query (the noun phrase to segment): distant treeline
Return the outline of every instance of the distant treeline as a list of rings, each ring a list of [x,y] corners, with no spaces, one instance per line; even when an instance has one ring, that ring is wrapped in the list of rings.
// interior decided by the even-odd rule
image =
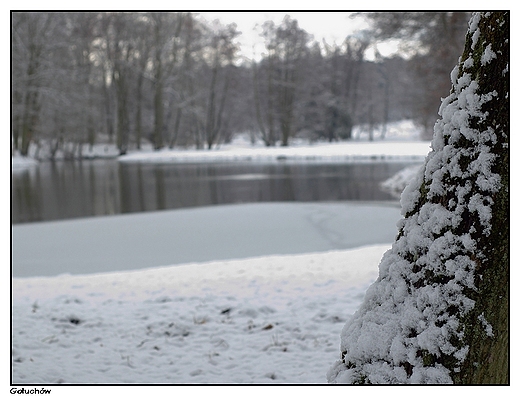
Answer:
[[[446,78],[460,54],[469,17],[468,13],[367,13],[373,27],[371,31],[348,37],[340,44],[318,43],[288,15],[278,26],[270,21],[263,24],[261,33],[266,47],[260,62],[239,58],[236,40],[240,33],[235,24],[223,25],[219,21],[207,22],[191,13],[37,12],[12,12],[12,151],[27,155],[32,144],[52,157],[59,152],[73,158],[84,146],[102,142],[116,145],[121,155],[131,148],[139,149],[144,141],[151,142],[155,149],[178,146],[210,149],[216,145],[230,140],[236,132],[249,132],[252,140],[261,140],[267,145],[288,145],[292,137],[334,140],[351,138],[353,125],[365,124],[371,139],[374,126],[385,126],[389,121],[411,118],[424,127],[426,139],[436,119],[440,98],[449,94],[450,81]],[[376,60],[366,60],[366,50],[376,42],[394,37],[409,45],[404,57],[385,58],[376,53]]]

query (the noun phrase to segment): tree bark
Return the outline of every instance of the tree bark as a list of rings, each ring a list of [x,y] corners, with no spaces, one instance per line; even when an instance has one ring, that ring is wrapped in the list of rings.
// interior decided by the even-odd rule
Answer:
[[[464,51],[458,65],[451,74],[452,88],[450,95],[443,101],[439,113],[441,117],[435,125],[431,151],[416,179],[406,188],[401,200],[404,217],[399,224],[400,231],[392,248],[382,259],[378,279],[369,289],[362,305],[342,331],[341,358],[328,372],[329,382],[366,383],[444,383],[467,384],[507,384],[509,380],[509,63],[509,12],[475,13],[470,21]]]
[[[475,301],[475,308],[465,319],[465,341],[469,347],[468,354],[459,374],[454,374],[454,382],[465,384],[483,384],[487,383],[504,384],[509,383],[509,149],[509,13],[497,12],[495,13],[483,13],[480,18],[476,32],[480,32],[477,38],[475,33],[467,36],[461,66],[468,59],[473,59],[473,65],[465,71],[460,66],[459,79],[466,71],[479,83],[479,91],[482,95],[493,93],[494,99],[483,104],[483,113],[487,115],[485,120],[477,121],[476,129],[483,132],[490,128],[496,131],[497,142],[489,146],[496,159],[491,170],[499,175],[501,180],[501,188],[491,196],[493,204],[490,235],[481,237],[480,246],[483,258],[477,264],[477,290],[472,297]],[[493,335],[489,337],[479,324],[481,322],[480,315],[484,317],[492,330]]]
[[[154,121],[153,142],[154,150],[159,150],[163,148],[164,111],[164,100],[163,96],[164,84],[163,64],[162,55],[163,40],[162,35],[164,34],[163,29],[163,18],[161,14],[154,14],[154,18],[155,52],[153,69],[154,67],[154,88],[155,88],[153,105],[154,109]]]

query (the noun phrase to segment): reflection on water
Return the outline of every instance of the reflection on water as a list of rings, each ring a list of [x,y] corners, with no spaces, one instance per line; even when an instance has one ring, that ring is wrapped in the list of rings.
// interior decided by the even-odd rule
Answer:
[[[352,200],[371,201],[394,200],[390,195],[380,190],[379,184],[410,163],[386,163],[328,164],[320,163],[281,163],[257,164],[253,163],[193,164],[120,164],[116,161],[95,160],[97,161],[42,163],[38,168],[14,174],[12,178],[12,223],[30,222],[82,217],[232,203],[282,201],[345,201]]]

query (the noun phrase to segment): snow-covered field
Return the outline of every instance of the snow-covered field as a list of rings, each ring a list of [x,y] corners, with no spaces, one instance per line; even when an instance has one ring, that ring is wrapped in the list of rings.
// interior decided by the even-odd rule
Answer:
[[[360,304],[367,288],[377,277],[379,261],[395,237],[399,208],[391,205],[326,203],[322,204],[299,204],[247,205],[198,209],[13,226],[13,265],[29,267],[29,272],[12,278],[12,382],[16,384],[99,383],[192,384],[207,383],[326,383],[326,371],[338,359],[341,329]],[[360,142],[313,146],[312,156],[306,146],[277,150],[236,146],[204,153],[204,160],[243,159],[242,155],[261,160],[280,159],[381,160],[425,157],[430,143],[390,141],[373,143]],[[129,154],[124,160],[157,161],[184,160],[194,160],[202,152]],[[31,265],[53,267],[53,276],[31,276]],[[76,264],[90,270],[79,270],[76,275],[58,273],[72,271]],[[254,220],[265,225],[263,229],[248,227]],[[84,240],[86,234],[94,244],[90,247]]]
[[[326,370],[339,356],[339,335],[346,320],[359,305],[367,288],[377,276],[377,265],[388,244],[362,248],[313,254],[277,256],[184,265],[127,272],[41,278],[13,278],[12,360],[13,380],[16,384],[99,383],[326,383]]]

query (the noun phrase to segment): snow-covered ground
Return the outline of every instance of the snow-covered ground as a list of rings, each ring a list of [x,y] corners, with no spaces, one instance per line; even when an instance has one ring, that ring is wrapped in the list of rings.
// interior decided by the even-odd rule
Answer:
[[[326,370],[338,356],[340,331],[347,318],[361,302],[365,290],[376,277],[378,262],[395,236],[399,210],[395,205],[348,203],[271,203],[263,204],[232,205],[19,225],[13,227],[13,272],[23,274],[12,279],[12,334],[13,382],[18,383],[251,383],[325,383]],[[42,272],[54,276],[27,276]]]
[[[326,372],[339,356],[340,333],[347,319],[360,305],[367,288],[377,277],[378,264],[395,237],[399,208],[392,205],[326,203],[322,204],[258,204],[218,207],[13,226],[13,267],[28,270],[12,278],[12,381],[16,384],[101,383],[326,383]],[[416,141],[398,142],[389,140],[384,142],[353,142],[310,146],[303,144],[290,149],[235,146],[203,153],[205,160],[243,159],[245,155],[258,160],[287,159],[376,160],[423,158],[429,150],[429,143]],[[154,161],[192,160],[202,152],[175,152],[128,154],[124,160]],[[51,268],[51,275],[41,276],[36,270],[42,267]]]
[[[221,148],[209,151],[204,151],[192,149],[186,150],[177,149],[173,150],[166,149],[155,152],[147,151],[130,153],[117,159],[123,162],[161,162],[165,163],[172,162],[233,161],[277,161],[281,160],[294,161],[323,161],[338,162],[361,161],[418,160],[423,159],[430,150],[430,142],[418,141],[401,142],[397,141],[379,141],[375,142],[357,141],[347,142],[306,144],[286,147],[271,147],[251,146],[235,144],[223,146]]]
[[[384,140],[380,139],[381,131],[375,130],[375,141],[369,141],[367,134],[363,132],[364,126],[355,127],[353,133],[354,139],[349,141],[311,143],[303,139],[292,139],[289,147],[267,147],[259,140],[252,144],[248,135],[244,134],[237,135],[231,143],[219,146],[209,151],[190,149],[164,149],[157,152],[148,147],[139,152],[133,152],[119,158],[120,161],[133,162],[191,162],[214,161],[277,161],[281,160],[294,161],[312,161],[343,162],[385,160],[422,160],[430,150],[430,142],[420,140],[418,128],[409,119],[389,124]]]
[[[40,278],[13,278],[12,337],[13,380],[15,384],[100,383],[326,383],[326,371],[339,356],[339,335],[346,320],[358,307],[368,286],[377,277],[377,265],[388,244],[355,249],[300,255],[283,255],[175,266],[126,272]]]

